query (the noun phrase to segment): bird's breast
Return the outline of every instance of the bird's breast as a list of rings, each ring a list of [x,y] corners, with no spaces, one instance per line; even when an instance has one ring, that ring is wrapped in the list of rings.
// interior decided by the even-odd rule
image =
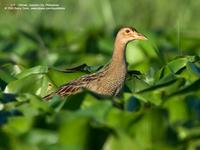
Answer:
[[[104,95],[112,96],[116,94],[116,91],[120,91],[120,90],[123,86],[125,80],[126,74],[126,70],[121,69],[117,70],[118,69],[112,69],[114,70],[109,70],[105,75],[89,83],[87,88],[92,91],[99,94]],[[124,69],[126,69],[125,67]]]

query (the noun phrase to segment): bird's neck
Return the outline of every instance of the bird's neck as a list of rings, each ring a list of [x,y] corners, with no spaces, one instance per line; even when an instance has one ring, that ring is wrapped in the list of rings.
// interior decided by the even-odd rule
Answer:
[[[126,60],[125,51],[127,44],[128,43],[125,43],[118,39],[116,39],[114,45],[114,49],[112,58],[111,63],[114,65],[118,65],[127,67],[126,66]]]

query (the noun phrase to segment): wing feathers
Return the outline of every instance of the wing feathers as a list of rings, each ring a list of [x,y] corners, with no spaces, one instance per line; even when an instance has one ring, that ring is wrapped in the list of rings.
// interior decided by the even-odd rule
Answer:
[[[78,93],[79,92],[84,88],[87,88],[88,83],[92,81],[97,80],[105,76],[109,68],[109,65],[108,65],[103,68],[105,69],[100,70],[96,73],[94,73],[87,75],[81,77],[66,84],[60,87],[57,91],[53,92],[48,95],[44,97],[43,98],[43,99],[48,100],[52,98],[54,96],[58,95],[62,96],[66,96]]]

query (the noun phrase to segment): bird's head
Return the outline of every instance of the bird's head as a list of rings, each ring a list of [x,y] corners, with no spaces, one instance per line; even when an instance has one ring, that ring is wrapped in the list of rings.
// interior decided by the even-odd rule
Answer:
[[[134,40],[147,40],[147,38],[145,36],[138,32],[137,31],[135,28],[129,27],[124,27],[120,29],[117,34],[117,40],[119,40],[123,43],[127,43]]]

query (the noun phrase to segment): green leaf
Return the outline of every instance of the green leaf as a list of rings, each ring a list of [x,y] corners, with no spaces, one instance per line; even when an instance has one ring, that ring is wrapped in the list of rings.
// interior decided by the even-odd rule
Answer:
[[[134,96],[139,99],[145,102],[150,102],[154,104],[159,105],[165,100],[169,97],[167,96],[171,96],[171,94],[175,92],[181,87],[185,84],[185,82],[184,78],[174,78],[176,79],[171,79],[162,83],[158,83],[157,85],[150,86],[150,87],[136,93],[133,93]]]
[[[189,118],[189,112],[186,102],[184,101],[184,97],[178,96],[171,98],[166,102],[164,106],[166,107],[164,108],[167,108],[169,116],[169,120],[171,124],[175,124],[180,123],[178,124],[185,123]]]
[[[109,112],[112,108],[112,102],[110,100],[106,100],[100,101],[96,99],[88,94],[87,93],[86,97],[83,102],[81,111],[79,112],[84,114],[86,114],[90,116],[95,120],[99,122],[97,123],[107,124],[106,118]],[[87,102],[87,106],[86,104]],[[88,102],[89,101],[91,102]]]
[[[40,74],[34,75],[35,74],[31,75],[30,75],[24,78],[10,82],[7,86],[5,90],[6,93],[27,93],[27,92],[39,95],[43,94],[41,92],[41,90],[42,86],[41,86],[46,77],[44,75]]]
[[[121,133],[120,134],[116,136],[114,135],[109,136],[109,137],[105,143],[103,147],[103,150],[126,150],[132,148],[137,147],[137,150],[142,150],[140,146],[135,143],[134,139],[133,139],[129,136],[127,134]]]
[[[16,75],[24,70],[24,68],[22,66],[9,64],[4,64],[6,65],[2,65],[0,68],[0,79],[6,82],[7,83],[16,79]]]
[[[34,74],[44,74],[48,72],[48,67],[46,66],[38,66],[25,70],[22,72],[16,75],[18,76],[15,76],[19,79],[21,79]]]
[[[81,76],[87,74],[83,72],[76,72],[68,73],[64,73],[64,72],[52,69],[49,69],[48,73],[47,74],[47,75],[50,80],[54,85],[59,86],[63,85],[63,84],[68,82]]]
[[[155,75],[155,80],[156,78],[155,82],[158,82],[160,79],[165,78],[169,76],[175,75],[179,71],[185,67],[186,67],[187,63],[190,62],[197,62],[195,61],[199,60],[199,58],[195,56],[187,56],[183,57],[177,58],[172,61],[171,61],[165,66],[160,69],[160,71],[158,71]]]
[[[186,86],[184,86],[184,87],[179,89],[170,95],[171,96],[183,94],[183,95],[188,94],[192,92],[196,92],[200,90],[200,79],[197,80]]]
[[[188,62],[186,67],[187,67],[188,72],[190,72],[193,76],[190,77],[194,79],[194,80],[200,78],[200,67],[199,67],[194,63]]]
[[[185,67],[188,62],[195,62],[196,61],[196,57],[194,56],[186,56],[184,57],[176,58],[176,59],[168,63],[167,65],[171,70],[172,68],[172,70],[175,74],[177,72],[184,67]]]
[[[83,115],[72,115],[67,117],[69,118],[65,120],[61,125],[59,129],[59,143],[65,147],[65,149],[76,150],[87,149],[87,141],[89,129],[88,127],[90,119],[90,118],[82,116]]]
[[[66,99],[66,101],[63,107],[63,109],[73,110],[77,110],[80,109],[82,103],[86,94],[85,92],[80,92],[82,93],[79,93],[75,95],[68,96]]]
[[[26,117],[18,116],[16,117],[9,117],[8,119],[8,123],[4,126],[4,130],[10,134],[13,135],[18,135],[28,132],[30,130],[33,123],[33,118],[29,117]]]
[[[149,87],[149,85],[143,80],[145,79],[140,78],[137,76],[132,76],[128,79],[127,79],[125,83],[128,89],[132,92],[137,92],[145,89]]]
[[[112,109],[107,113],[106,118],[106,122],[107,126],[109,126],[111,128],[116,130],[117,131],[125,131],[129,128],[131,123],[135,121],[140,115],[140,113],[135,113],[125,112],[115,108]]]
[[[36,145],[41,148],[42,147],[44,148],[50,145],[54,144],[58,142],[58,133],[56,133],[56,132],[44,129],[32,129],[26,136],[25,142],[26,142],[32,145]]]
[[[157,109],[151,109],[146,112],[144,112],[144,115],[135,123],[131,126],[128,133],[134,137],[133,141],[139,145],[143,149],[153,149],[164,140],[165,136],[166,127],[167,123],[164,117],[163,113],[165,113],[161,110]]]

